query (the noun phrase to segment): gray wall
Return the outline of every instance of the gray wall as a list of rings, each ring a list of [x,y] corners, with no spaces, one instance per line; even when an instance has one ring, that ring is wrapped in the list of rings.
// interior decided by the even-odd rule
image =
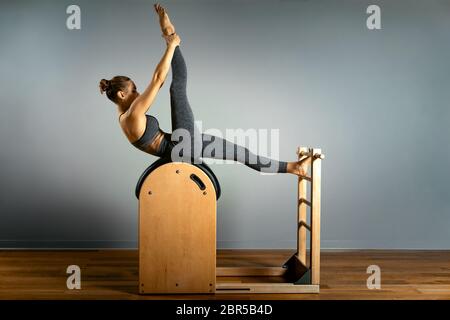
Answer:
[[[450,194],[449,190],[450,84],[450,1],[224,1],[164,1],[182,39],[182,47],[189,69],[189,96],[196,118],[203,121],[203,128],[280,129],[279,159],[294,161],[296,146],[320,146],[327,157],[323,163],[322,244],[323,248],[409,248],[450,249]],[[55,1],[10,1],[1,3],[0,20],[1,115],[0,120],[0,247],[137,247],[137,201],[133,194],[136,181],[144,169],[157,158],[135,149],[122,134],[114,105],[98,92],[98,80],[120,74],[131,75],[141,90],[147,84],[165,48],[150,1]],[[223,194],[218,204],[218,248],[295,248],[296,177],[292,175],[262,175],[240,164],[210,164],[222,184]],[[170,132],[169,77],[149,112],[157,117],[163,130]],[[83,29],[71,31],[66,28],[66,7],[73,2],[81,6]],[[369,31],[366,27],[366,7],[376,3],[382,8],[382,30]]]

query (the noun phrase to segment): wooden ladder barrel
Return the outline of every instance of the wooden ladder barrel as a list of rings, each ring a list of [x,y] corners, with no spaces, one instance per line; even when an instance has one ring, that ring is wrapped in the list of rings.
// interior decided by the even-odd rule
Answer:
[[[220,185],[212,170],[204,163],[196,164],[173,162],[166,158],[161,158],[147,168],[141,176],[136,187],[136,195],[139,200],[139,294],[181,293],[320,293],[320,228],[321,206],[321,163],[325,157],[320,148],[301,147],[296,151],[300,160],[305,160],[308,165],[310,173],[298,178],[297,217],[297,250],[281,267],[269,266],[232,266],[216,268],[216,203],[220,195]],[[310,199],[307,198],[308,181],[310,189]],[[309,251],[307,247],[307,231],[309,235]]]
[[[214,293],[216,288],[216,207],[217,199],[220,194],[220,187],[217,180],[212,172],[206,164],[193,164],[182,162],[173,162],[162,157],[149,167],[142,175],[136,188],[136,195],[139,200],[139,293],[144,294],[169,293]]]

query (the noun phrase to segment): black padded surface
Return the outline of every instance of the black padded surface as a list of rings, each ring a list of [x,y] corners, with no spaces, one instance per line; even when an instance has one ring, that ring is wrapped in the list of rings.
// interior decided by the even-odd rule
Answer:
[[[167,163],[172,162],[170,158],[162,157],[153,163],[143,172],[138,181],[136,186],[135,193],[138,200],[140,191],[140,190],[146,178],[152,171],[161,166]],[[216,192],[216,200],[220,199],[221,191],[219,182],[217,178],[213,172],[208,165],[203,162],[199,164],[191,164],[201,169],[211,180]]]

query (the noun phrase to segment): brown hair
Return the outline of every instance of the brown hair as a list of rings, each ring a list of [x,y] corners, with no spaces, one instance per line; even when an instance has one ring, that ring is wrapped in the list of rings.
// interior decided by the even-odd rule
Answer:
[[[112,101],[116,103],[117,101],[117,92],[120,91],[126,91],[128,84],[131,79],[129,77],[123,76],[116,76],[111,79],[112,80],[101,79],[99,84],[100,92],[102,95],[105,91],[107,96],[111,101]]]

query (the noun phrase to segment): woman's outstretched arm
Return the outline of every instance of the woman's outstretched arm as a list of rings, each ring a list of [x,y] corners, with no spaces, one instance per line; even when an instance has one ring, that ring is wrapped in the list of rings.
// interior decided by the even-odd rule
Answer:
[[[133,102],[130,107],[129,112],[129,116],[145,114],[152,104],[158,92],[162,86],[167,76],[170,69],[171,63],[172,58],[176,47],[180,44],[180,39],[178,35],[175,34],[166,38],[167,46],[163,56],[160,61],[155,70],[150,83],[142,94],[137,98]]]

